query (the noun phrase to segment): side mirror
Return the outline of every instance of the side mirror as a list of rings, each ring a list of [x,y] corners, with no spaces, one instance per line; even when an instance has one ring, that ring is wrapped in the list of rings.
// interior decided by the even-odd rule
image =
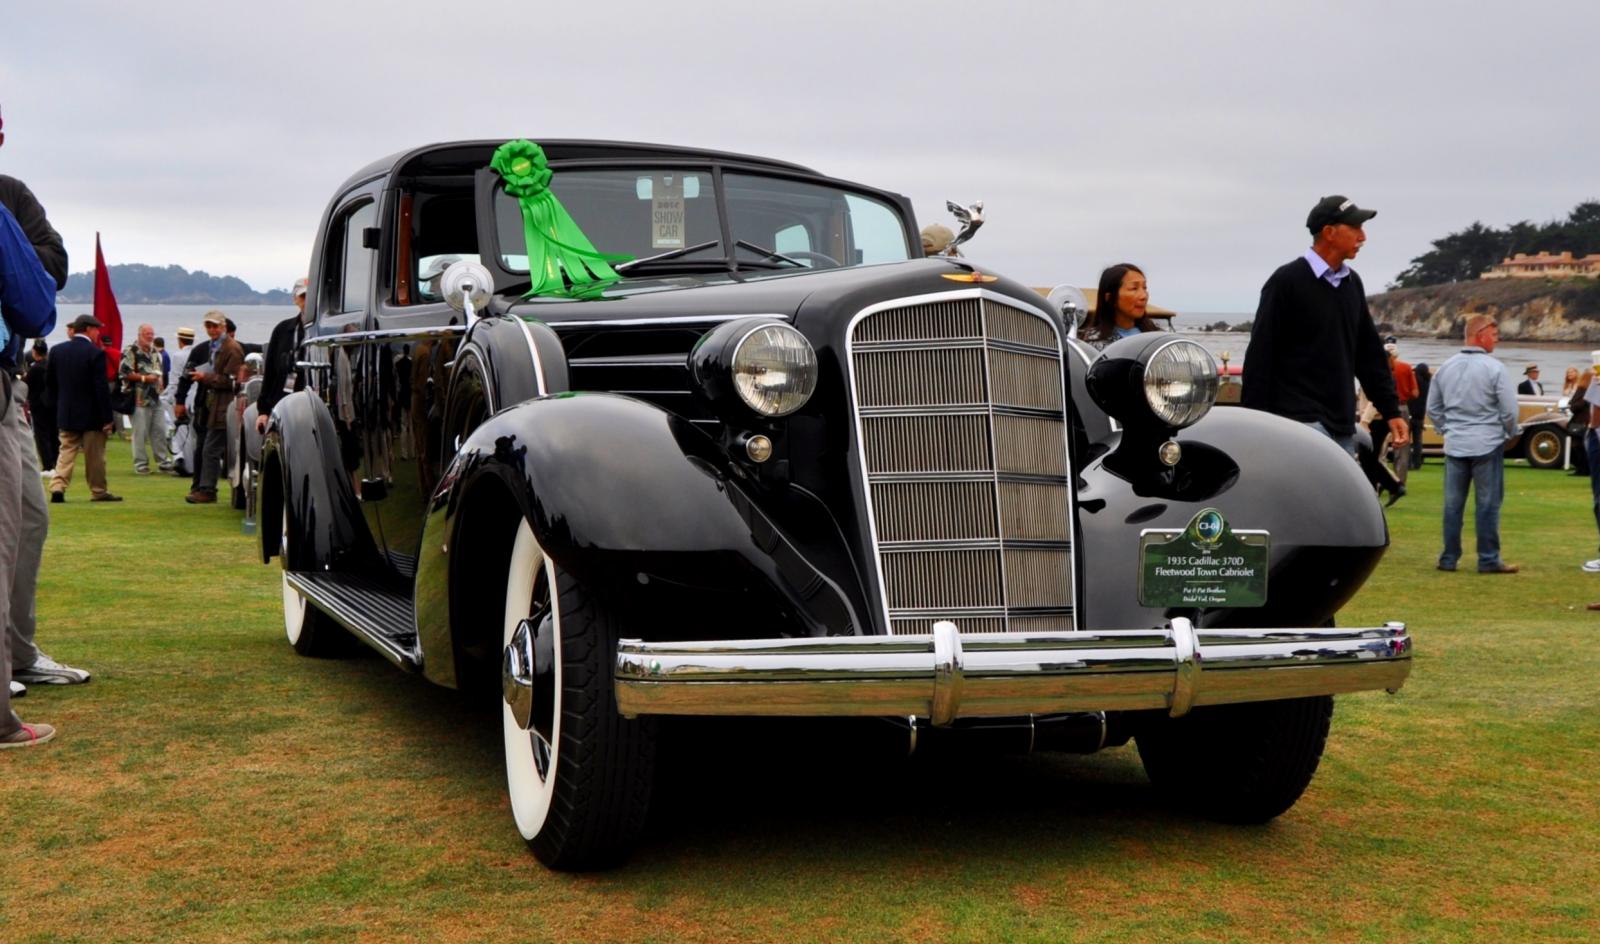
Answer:
[[[1060,312],[1068,328],[1069,336],[1076,338],[1079,330],[1087,320],[1089,313],[1089,304],[1086,295],[1076,287],[1065,283],[1054,287],[1047,295],[1047,304],[1054,310]]]
[[[463,260],[454,263],[448,267],[440,278],[439,290],[445,301],[455,310],[464,312],[468,325],[477,317],[477,313],[487,302],[493,283],[488,269],[478,262]]]

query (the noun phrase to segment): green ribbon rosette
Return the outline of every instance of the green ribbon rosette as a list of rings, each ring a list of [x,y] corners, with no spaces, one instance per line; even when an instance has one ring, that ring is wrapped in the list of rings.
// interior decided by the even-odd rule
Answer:
[[[628,261],[632,256],[607,254],[598,252],[548,186],[553,175],[542,148],[531,141],[519,139],[502,144],[494,153],[490,165],[503,179],[506,192],[518,200],[521,208],[531,284],[526,296],[551,295],[574,297],[591,297],[606,284],[620,278],[609,263]]]

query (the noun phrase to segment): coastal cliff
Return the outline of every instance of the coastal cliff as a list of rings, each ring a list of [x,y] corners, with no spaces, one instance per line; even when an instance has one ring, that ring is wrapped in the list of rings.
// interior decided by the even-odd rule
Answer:
[[[1600,342],[1600,279],[1513,279],[1475,280],[1394,290],[1369,297],[1372,313],[1381,333],[1415,337],[1459,338],[1467,314],[1483,312],[1495,315],[1505,340]]]

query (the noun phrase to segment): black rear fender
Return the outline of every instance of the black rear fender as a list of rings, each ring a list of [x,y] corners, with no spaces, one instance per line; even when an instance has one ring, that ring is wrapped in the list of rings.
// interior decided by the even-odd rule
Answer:
[[[358,504],[349,475],[344,472],[335,425],[326,405],[308,390],[288,395],[276,405],[262,449],[260,528],[263,563],[278,554],[281,516],[287,509],[288,525],[295,540],[295,559],[288,562],[293,570],[364,568],[377,562],[376,546]]]

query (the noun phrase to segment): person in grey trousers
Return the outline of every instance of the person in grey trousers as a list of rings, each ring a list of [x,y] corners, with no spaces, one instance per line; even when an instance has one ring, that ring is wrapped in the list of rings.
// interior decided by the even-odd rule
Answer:
[[[0,623],[11,624],[11,592],[24,545],[24,495],[41,490],[31,429],[23,416],[25,400],[18,397],[16,376],[24,337],[48,335],[55,325],[55,292],[66,285],[67,257],[61,237],[49,224],[42,207],[23,182],[0,174],[0,592]],[[51,740],[56,732],[50,724],[24,724],[11,708],[13,658],[10,632],[0,633],[0,749],[31,747]],[[0,122],[0,146],[4,143],[3,122]]]
[[[172,464],[166,441],[165,417],[161,394],[164,384],[161,371],[160,353],[154,346],[154,327],[149,324],[140,324],[137,329],[136,340],[123,353],[119,367],[120,381],[134,392],[135,406],[132,416],[132,445],[135,474],[146,475],[151,473],[150,456],[154,456],[159,471],[170,471]]]

